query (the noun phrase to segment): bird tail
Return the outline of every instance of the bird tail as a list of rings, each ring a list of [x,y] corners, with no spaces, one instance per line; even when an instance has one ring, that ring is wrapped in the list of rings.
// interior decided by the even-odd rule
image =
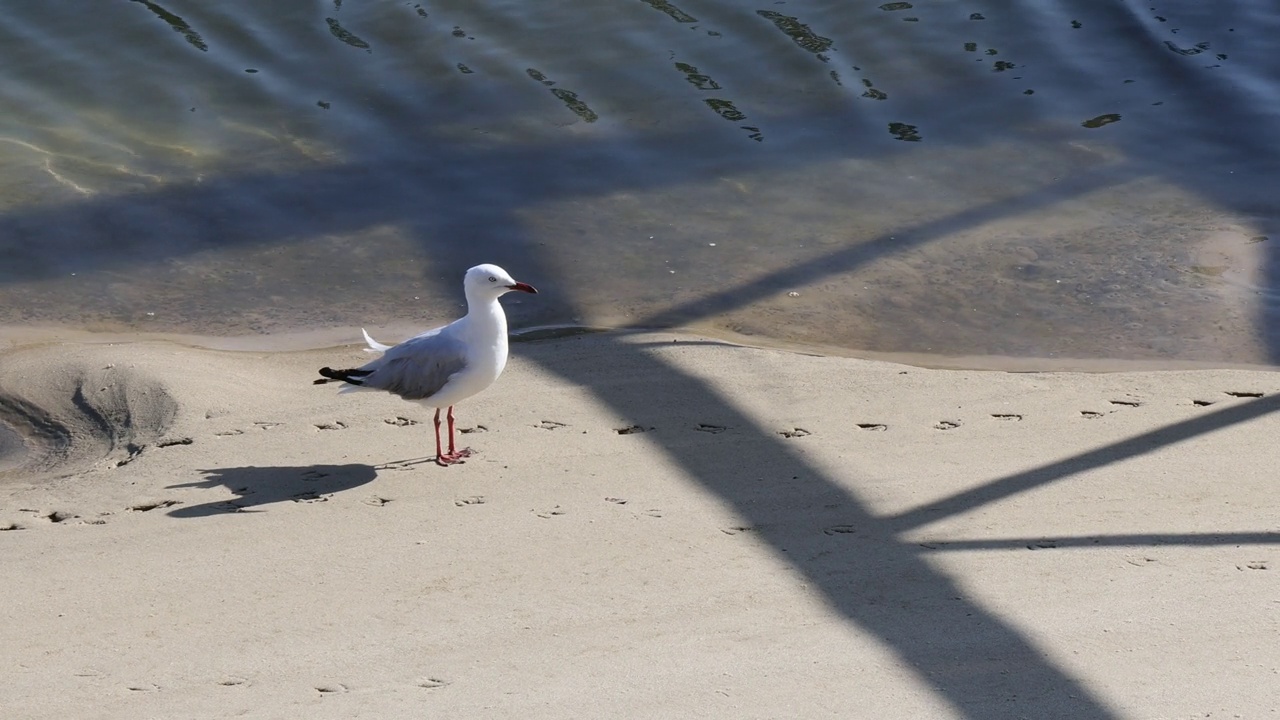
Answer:
[[[359,386],[363,384],[360,379],[372,373],[372,370],[354,369],[334,370],[328,367],[322,367],[318,372],[323,378],[313,381],[313,384],[324,384],[330,382],[340,381]]]
[[[391,348],[390,346],[377,342],[362,328],[362,333],[368,346],[365,350],[367,352],[383,352]]]

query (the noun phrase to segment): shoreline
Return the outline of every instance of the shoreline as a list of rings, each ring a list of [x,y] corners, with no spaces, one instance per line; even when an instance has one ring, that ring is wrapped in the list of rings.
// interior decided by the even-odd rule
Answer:
[[[795,354],[885,362],[926,369],[1027,373],[1054,372],[1102,373],[1205,370],[1280,371],[1280,365],[1187,360],[1162,360],[1115,358],[1060,358],[1027,356],[971,355],[954,356],[907,352],[883,352],[789,342],[752,335],[744,335],[714,327],[694,326],[671,328],[620,328],[562,324],[512,329],[509,334],[512,346],[522,343],[553,341],[572,337],[601,334],[620,336],[643,334],[670,334],[694,340],[711,340],[735,347],[773,350]],[[126,331],[106,332],[54,326],[0,326],[0,357],[12,351],[48,344],[119,344],[164,342],[195,349],[253,353],[299,352],[362,346],[359,327],[336,327],[260,335],[218,336],[164,332]],[[373,337],[395,344],[426,328],[406,324],[367,327]]]

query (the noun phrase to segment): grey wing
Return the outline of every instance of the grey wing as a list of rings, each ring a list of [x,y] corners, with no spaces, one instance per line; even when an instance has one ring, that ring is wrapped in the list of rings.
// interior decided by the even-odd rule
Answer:
[[[436,333],[418,336],[389,349],[384,356],[370,365],[376,365],[374,372],[363,379],[363,386],[385,390],[408,400],[421,400],[429,398],[443,388],[451,376],[467,368],[466,346],[460,341],[449,335]]]

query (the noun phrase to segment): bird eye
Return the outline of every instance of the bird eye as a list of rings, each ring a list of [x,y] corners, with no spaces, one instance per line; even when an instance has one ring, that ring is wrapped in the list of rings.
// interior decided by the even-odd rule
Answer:
[[[496,278],[491,276],[490,278],[489,276],[489,282],[496,282]]]

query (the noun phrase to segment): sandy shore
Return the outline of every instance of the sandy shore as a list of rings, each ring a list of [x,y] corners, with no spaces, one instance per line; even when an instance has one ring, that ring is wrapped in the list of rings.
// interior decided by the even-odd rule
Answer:
[[[1274,456],[1280,425],[1280,373],[1229,370],[1078,374],[951,371],[736,347],[681,335],[592,336],[519,344],[499,385],[457,409],[475,458],[446,470],[423,461],[432,449],[429,413],[417,406],[374,394],[345,395],[309,384],[316,367],[363,358],[357,348],[281,353],[222,352],[162,343],[54,344],[8,349],[0,357],[0,416],[26,438],[26,454],[0,440],[0,662],[0,715],[9,718],[268,718],[659,717],[1098,718],[1273,717],[1280,706],[1280,502]]]

